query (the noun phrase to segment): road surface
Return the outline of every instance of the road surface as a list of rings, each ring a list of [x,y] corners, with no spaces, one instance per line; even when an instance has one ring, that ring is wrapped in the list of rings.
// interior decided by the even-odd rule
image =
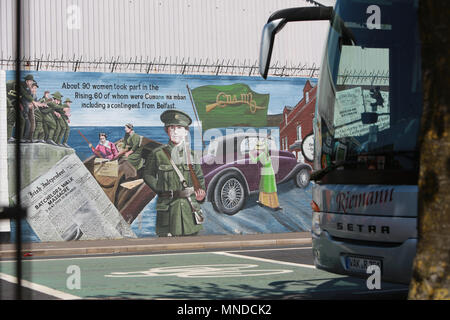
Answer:
[[[408,286],[381,282],[381,289],[368,290],[365,278],[356,278],[334,274],[315,269],[310,245],[291,247],[272,247],[222,250],[206,250],[202,251],[140,254],[42,258],[25,259],[23,265],[23,274],[25,290],[25,298],[32,299],[175,299],[200,300],[296,299],[406,299]],[[14,299],[14,284],[15,265],[12,260],[0,261],[0,276],[2,287],[2,299]]]

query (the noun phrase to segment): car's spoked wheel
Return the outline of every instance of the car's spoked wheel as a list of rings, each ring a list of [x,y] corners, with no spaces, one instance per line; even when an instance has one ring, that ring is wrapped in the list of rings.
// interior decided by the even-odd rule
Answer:
[[[227,180],[223,186],[221,192],[221,198],[223,206],[228,210],[231,210],[236,207],[239,203],[243,196],[244,191],[242,186],[240,182],[235,178],[234,178]]]
[[[306,169],[302,169],[295,175],[294,180],[296,185],[300,188],[305,188],[309,185],[310,179],[310,174],[308,170]]]
[[[233,215],[237,213],[243,206],[245,202],[246,195],[243,182],[241,180],[235,173],[226,173],[220,178],[215,187],[214,192],[214,205],[216,210],[229,215]]]

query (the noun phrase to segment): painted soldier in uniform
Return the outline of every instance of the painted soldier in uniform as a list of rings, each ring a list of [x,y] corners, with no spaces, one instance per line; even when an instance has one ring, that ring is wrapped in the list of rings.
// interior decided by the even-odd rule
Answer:
[[[53,113],[55,117],[56,124],[56,128],[52,139],[58,146],[63,146],[61,142],[62,135],[65,130],[66,125],[66,121],[63,117],[64,112],[64,108],[62,104],[62,96],[61,94],[61,99],[56,99],[57,103],[55,103],[57,104],[52,106],[54,111]]]
[[[45,91],[43,96],[39,101],[47,106],[46,107],[45,109],[41,109],[42,123],[42,127],[43,133],[39,135],[38,140],[39,138],[39,142],[41,142],[45,143],[47,139],[48,133],[48,126],[45,113],[49,113],[50,111],[48,108],[48,103],[52,102],[53,100],[50,96],[50,91]]]
[[[40,102],[45,103],[47,103],[52,102],[52,98],[50,96],[50,91],[45,91],[43,96],[40,100]]]
[[[199,203],[205,200],[205,183],[200,164],[192,164],[193,153],[191,152],[186,139],[189,132],[188,127],[192,121],[186,113],[176,110],[167,110],[161,114],[161,120],[169,137],[169,143],[153,150],[147,158],[144,173],[144,180],[151,189],[158,194],[156,210],[157,210],[156,232],[158,236],[180,236],[197,234],[203,227],[195,218],[197,212],[201,212]],[[185,182],[182,183],[179,174],[183,176]],[[197,189],[193,188],[197,183]],[[172,165],[170,158],[174,161]]]
[[[71,114],[71,105],[72,101],[68,98],[67,98],[64,105],[63,106],[64,115],[62,116],[65,118],[66,122],[66,129],[62,139],[63,146],[67,147],[68,148],[70,147],[67,143],[70,133],[70,126],[69,126]]]
[[[32,129],[34,131],[34,114],[33,109],[34,103],[34,99],[32,91],[34,85],[38,86],[32,75],[27,75],[24,82],[19,83],[19,95],[16,91],[16,82],[13,80],[7,81],[6,88],[7,86],[7,120],[8,126],[7,128],[8,142],[13,142],[18,138],[22,139],[22,142],[31,142]],[[15,138],[11,136],[13,128],[16,127],[16,102],[18,99],[20,103],[20,109],[19,109],[21,124],[20,132],[15,131]],[[33,123],[30,123],[32,119]]]
[[[41,110],[44,116],[43,118],[45,123],[44,130],[46,129],[45,136],[46,143],[53,145],[58,145],[53,139],[54,139],[56,129],[58,128],[56,119],[57,119],[56,110],[60,108],[60,103],[62,99],[62,93],[56,92],[52,94],[53,101],[47,103],[48,107]]]
[[[38,101],[36,93],[37,93],[38,84],[35,81],[32,85],[31,92],[34,100],[30,108],[30,115],[32,110],[34,121],[34,125],[31,134],[32,142],[45,142],[43,139],[44,135],[43,124],[43,117],[41,111],[42,108],[47,108],[47,104]]]
[[[16,90],[16,83],[13,79],[7,82],[7,104],[8,110],[7,114],[8,128],[8,142],[13,142],[17,139],[23,139],[22,142],[31,142],[30,137],[30,127],[29,108],[29,104],[32,103],[33,99],[31,92],[31,87],[34,81],[33,75],[27,75],[24,82],[19,83],[19,94]],[[17,130],[15,118],[16,120],[16,112],[19,112],[21,121],[20,132],[15,129],[15,139],[12,135],[12,130],[15,126]],[[16,100],[19,100],[20,105],[20,109],[16,111]]]
[[[12,143],[15,142],[15,138],[12,135],[16,122],[16,102],[18,97],[15,86],[15,80],[10,80],[6,82],[7,96],[7,131],[8,143]],[[20,138],[20,134],[16,130],[15,135],[16,138]]]
[[[57,122],[59,126],[58,136],[57,137],[55,132],[55,139],[54,141],[60,145],[66,147],[66,148],[70,148],[70,147],[67,143],[70,132],[69,122],[70,110],[70,105],[72,101],[71,101],[68,97],[62,106],[62,107],[57,110],[61,117],[57,118]]]
[[[20,83],[20,96],[21,108],[22,116],[24,120],[23,132],[22,139],[24,139],[23,142],[31,142],[31,133],[32,125],[31,121],[34,121],[34,117],[30,118],[30,105],[34,100],[32,96],[31,89],[32,85],[34,82],[34,77],[30,74],[24,77],[25,82]],[[33,127],[34,129],[34,122]]]

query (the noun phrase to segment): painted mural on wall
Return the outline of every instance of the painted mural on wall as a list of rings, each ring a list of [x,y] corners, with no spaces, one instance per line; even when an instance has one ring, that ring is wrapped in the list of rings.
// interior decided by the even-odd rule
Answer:
[[[13,155],[14,139],[21,139],[23,164],[21,199],[28,208],[27,229],[29,241],[45,241],[132,237],[259,233],[306,231],[310,229],[310,207],[311,189],[304,176],[310,168],[288,149],[280,150],[280,127],[285,106],[296,106],[303,97],[303,87],[316,81],[300,78],[277,78],[266,80],[254,77],[125,74],[23,71],[20,92],[15,92],[14,72],[7,72],[8,155]],[[14,112],[19,112],[22,123],[20,132],[16,129]],[[9,178],[11,203],[15,200],[13,181]],[[17,98],[20,103],[20,111],[14,108]],[[12,165],[15,159],[8,156]]]

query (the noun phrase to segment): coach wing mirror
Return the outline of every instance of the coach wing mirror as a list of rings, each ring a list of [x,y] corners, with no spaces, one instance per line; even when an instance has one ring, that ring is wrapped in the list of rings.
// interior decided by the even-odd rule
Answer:
[[[273,21],[269,22],[264,26],[262,36],[260,48],[259,67],[259,71],[262,77],[265,79],[267,78],[268,71],[270,63],[275,36],[275,34],[283,28],[286,23],[283,19],[278,19]]]
[[[340,42],[340,47],[343,45],[354,45],[356,42],[352,32],[345,25],[344,21],[334,12],[333,7],[302,7],[298,8],[292,8],[280,10],[271,15],[263,29],[260,48],[259,67],[259,71],[262,77],[266,79],[268,74],[275,36],[288,22],[301,21],[316,21],[327,20],[332,23],[332,27],[338,31],[341,35]]]
[[[259,71],[262,77],[266,79],[268,74],[272,52],[275,36],[288,22],[299,21],[312,21],[327,20],[332,21],[334,14],[333,7],[301,7],[299,8],[292,8],[280,10],[271,15],[263,29],[260,48],[259,67]]]

